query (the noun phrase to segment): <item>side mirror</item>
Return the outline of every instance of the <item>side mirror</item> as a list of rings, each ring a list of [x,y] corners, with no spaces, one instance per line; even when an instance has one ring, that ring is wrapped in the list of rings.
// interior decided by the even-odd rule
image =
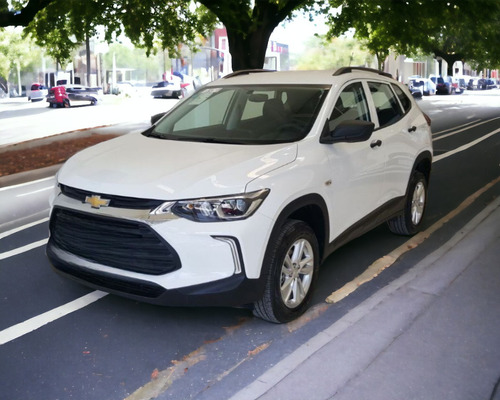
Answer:
[[[151,125],[153,125],[167,113],[165,112],[161,112],[163,113],[154,114],[156,115],[151,116]]]
[[[326,144],[330,144],[342,142],[359,142],[366,141],[370,138],[375,126],[373,122],[358,120],[341,121],[333,130],[329,130],[329,121],[327,120],[321,136],[320,142]]]

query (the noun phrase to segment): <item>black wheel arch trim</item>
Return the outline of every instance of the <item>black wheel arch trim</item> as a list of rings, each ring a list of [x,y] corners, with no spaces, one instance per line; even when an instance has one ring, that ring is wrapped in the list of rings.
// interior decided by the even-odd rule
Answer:
[[[433,156],[430,151],[424,151],[418,155],[413,165],[410,176],[416,171],[422,172],[426,178],[428,183],[429,183],[432,166],[432,162]]]
[[[289,203],[281,212],[277,218],[272,230],[268,244],[271,240],[278,233],[286,220],[291,219],[295,219],[300,220],[310,225],[316,235],[318,242],[320,254],[320,259],[322,259],[328,242],[329,234],[329,214],[327,205],[323,197],[316,193],[311,193],[298,198]],[[266,249],[266,258],[268,250]]]

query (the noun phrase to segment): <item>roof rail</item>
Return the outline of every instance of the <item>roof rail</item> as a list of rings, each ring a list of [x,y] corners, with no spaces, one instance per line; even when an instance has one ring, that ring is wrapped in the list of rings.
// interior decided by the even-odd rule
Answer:
[[[268,72],[276,72],[276,70],[264,69],[245,69],[243,70],[239,70],[231,73],[222,77],[222,79],[226,79],[241,75],[245,75],[253,73]]]
[[[358,71],[362,71],[374,73],[391,78],[393,78],[391,74],[371,68],[361,67],[354,67],[348,66],[350,67],[342,67],[335,71],[333,75],[336,76],[358,70]]]

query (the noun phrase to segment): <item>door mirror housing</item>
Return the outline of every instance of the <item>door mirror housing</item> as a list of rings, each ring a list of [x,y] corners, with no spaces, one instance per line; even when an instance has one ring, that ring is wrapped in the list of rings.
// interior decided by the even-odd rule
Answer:
[[[341,121],[332,131],[329,127],[329,121],[327,120],[321,136],[320,142],[326,144],[330,144],[342,142],[346,142],[350,143],[355,142],[360,142],[368,140],[372,135],[375,126],[373,122],[358,120]]]
[[[154,114],[156,115],[151,116],[151,125],[153,125],[167,113],[165,112],[161,112],[163,113]]]

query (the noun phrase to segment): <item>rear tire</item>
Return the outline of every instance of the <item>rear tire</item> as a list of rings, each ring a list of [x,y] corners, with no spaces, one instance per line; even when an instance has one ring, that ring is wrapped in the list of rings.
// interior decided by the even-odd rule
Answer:
[[[254,304],[254,315],[265,320],[276,323],[289,322],[304,313],[308,306],[319,270],[319,248],[317,239],[313,230],[305,222],[294,220],[288,220],[281,228],[279,233],[269,242],[262,270],[266,280],[265,290],[262,298]]]
[[[427,200],[427,180],[421,172],[415,171],[413,174],[409,184],[409,188],[405,202],[404,210],[402,214],[388,221],[388,224],[390,231],[396,234],[409,236],[418,232],[422,221],[426,206]]]

